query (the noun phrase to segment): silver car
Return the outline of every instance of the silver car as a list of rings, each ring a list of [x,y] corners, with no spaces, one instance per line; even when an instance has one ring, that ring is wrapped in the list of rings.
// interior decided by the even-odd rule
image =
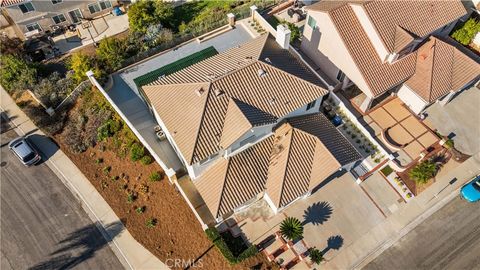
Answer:
[[[17,156],[24,165],[29,166],[33,165],[37,163],[41,160],[41,157],[34,147],[33,148],[31,144],[28,140],[28,136],[26,137],[19,137],[11,141],[8,146],[11,151]]]

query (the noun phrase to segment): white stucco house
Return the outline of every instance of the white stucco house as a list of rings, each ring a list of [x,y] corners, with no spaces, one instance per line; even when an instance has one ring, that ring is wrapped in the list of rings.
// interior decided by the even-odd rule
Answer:
[[[365,95],[356,106],[361,112],[365,112],[393,93],[399,96],[412,111],[418,114],[433,102],[448,102],[455,93],[478,81],[480,70],[478,57],[469,54],[448,37],[458,19],[466,19],[468,13],[461,1],[414,1],[407,4],[401,1],[332,1],[324,0],[307,7],[308,12],[307,23],[304,29],[301,50],[320,66],[327,75],[338,82],[338,87],[347,92],[354,83]]]

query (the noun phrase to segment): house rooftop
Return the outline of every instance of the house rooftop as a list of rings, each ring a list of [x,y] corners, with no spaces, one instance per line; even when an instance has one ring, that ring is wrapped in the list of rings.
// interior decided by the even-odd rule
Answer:
[[[343,165],[359,160],[361,156],[342,134],[337,130],[323,114],[317,113],[287,119],[279,124],[272,135],[251,147],[227,159],[222,158],[205,171],[199,179],[193,182],[215,218],[226,214],[251,199],[265,191],[277,208],[285,206],[297,198],[320,184]]]
[[[432,102],[451,92],[457,92],[468,83],[477,78],[480,74],[480,64],[476,61],[465,54],[457,47],[432,36],[429,40],[418,49],[417,54],[417,58],[415,74],[406,81],[407,86],[414,91],[423,99],[428,102]]]
[[[461,1],[412,1],[407,5],[402,1],[335,1],[323,0],[309,7],[308,10],[328,13],[338,33],[368,86],[372,97],[379,96],[394,86],[403,82],[413,75],[415,70],[416,53],[412,53],[390,64],[379,57],[372,43],[356,15],[351,5],[358,5],[363,8],[377,31],[385,47],[391,52],[398,52],[404,48],[417,37],[422,37],[457,19],[467,13]]]
[[[147,98],[168,129],[180,151],[190,165],[200,161],[216,153],[237,139],[252,127],[272,123],[327,93],[326,87],[314,73],[299,59],[287,50],[282,49],[270,35],[263,35],[251,41],[209,58],[158,80],[142,88]],[[235,125],[236,121],[243,121],[241,126]]]
[[[28,2],[25,0],[0,0],[0,7],[5,7],[18,4],[25,2]]]

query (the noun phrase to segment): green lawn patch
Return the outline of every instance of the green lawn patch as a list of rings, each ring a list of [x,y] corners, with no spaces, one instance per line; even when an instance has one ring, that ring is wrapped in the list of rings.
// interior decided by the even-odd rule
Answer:
[[[217,50],[212,46],[205,49],[195,53],[164,66],[160,68],[145,74],[134,79],[135,84],[139,88],[152,82],[156,80],[163,75],[168,75],[183,69],[194,64],[206,59],[217,54],[218,54]]]
[[[393,169],[389,166],[388,165],[386,166],[385,167],[381,169],[381,172],[386,176],[390,175],[393,171]]]

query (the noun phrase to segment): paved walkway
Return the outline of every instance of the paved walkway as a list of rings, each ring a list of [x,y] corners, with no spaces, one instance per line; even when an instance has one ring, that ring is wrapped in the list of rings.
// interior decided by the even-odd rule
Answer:
[[[480,174],[480,153],[479,153],[436,179],[435,183],[400,209],[387,218],[385,221],[373,228],[367,233],[350,246],[345,247],[344,251],[327,263],[328,267],[339,269],[352,268],[350,267],[360,268],[364,266],[374,259],[423,221],[454,198],[458,196],[460,188],[468,181],[472,179],[475,175]]]
[[[80,201],[83,207],[94,223],[97,222],[102,226],[101,230],[104,237],[110,240],[110,246],[124,266],[128,269],[168,269],[168,267],[135,240],[122,224],[119,230],[121,231],[112,237],[104,227],[110,224],[121,223],[118,217],[90,182],[67,156],[59,149],[45,162],[49,166]],[[18,107],[4,89],[0,86],[1,101],[0,106],[12,120],[10,121],[16,126],[17,134],[23,134],[33,131],[37,134],[45,136]],[[52,147],[57,148],[52,142],[39,145],[40,151],[44,152],[48,152]]]

